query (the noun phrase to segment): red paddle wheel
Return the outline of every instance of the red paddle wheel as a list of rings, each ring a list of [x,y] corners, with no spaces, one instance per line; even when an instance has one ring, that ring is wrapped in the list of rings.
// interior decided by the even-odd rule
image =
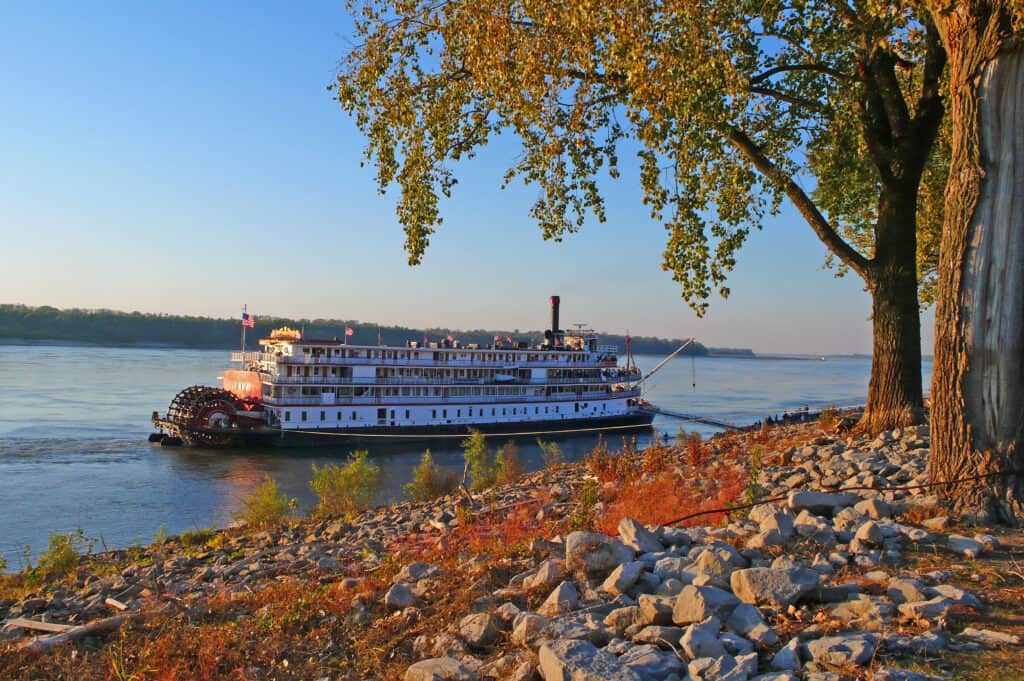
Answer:
[[[195,385],[181,391],[172,399],[166,414],[166,420],[176,426],[184,438],[197,445],[214,447],[228,445],[242,432],[250,430],[263,423],[263,411],[261,405],[253,401],[241,399],[229,391],[219,388]]]

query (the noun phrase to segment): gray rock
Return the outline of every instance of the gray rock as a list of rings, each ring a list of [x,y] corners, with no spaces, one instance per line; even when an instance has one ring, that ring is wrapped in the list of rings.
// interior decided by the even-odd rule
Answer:
[[[891,515],[891,509],[887,502],[874,498],[863,500],[855,504],[853,508],[858,512],[873,519],[889,518]]]
[[[385,606],[390,610],[401,610],[415,604],[417,600],[410,587],[403,583],[397,583],[392,586],[385,595]]]
[[[1014,646],[1022,644],[1020,636],[989,630],[967,627],[961,633],[964,637],[991,647],[1012,645]]]
[[[796,675],[790,672],[771,672],[751,677],[750,677],[749,681],[798,681]]]
[[[846,627],[871,631],[881,631],[891,619],[894,609],[892,604],[882,599],[862,595],[841,603],[833,608],[830,613],[832,617],[843,623]]]
[[[712,550],[704,550],[698,555],[696,560],[691,565],[687,566],[686,571],[693,574],[695,578],[704,576],[708,578],[708,584],[722,588],[728,588],[730,576],[734,568],[727,559],[723,558],[721,554]]]
[[[732,612],[725,621],[725,625],[732,631],[753,641],[760,646],[774,646],[778,640],[776,632],[764,620],[759,609],[752,605],[745,603],[740,603]]]
[[[975,539],[960,535],[953,534],[947,538],[947,545],[950,550],[970,558],[974,558],[979,556],[983,553],[985,548],[983,544]]]
[[[647,645],[631,646],[620,656],[619,660],[646,681],[652,681],[666,679],[674,675],[678,676],[685,672],[685,667],[675,654],[663,651],[653,646]]]
[[[496,617],[488,613],[476,613],[463,617],[459,625],[459,631],[462,638],[469,646],[477,648],[486,648],[495,642],[500,634],[495,622]]]
[[[738,658],[742,656],[750,654],[754,649],[753,643],[742,636],[729,632],[723,632],[719,634],[719,640],[723,645],[728,653]]]
[[[587,641],[571,640],[560,640],[542,644],[539,653],[539,669],[544,681],[643,681],[639,675],[615,656],[597,648]]]
[[[404,676],[404,681],[476,681],[477,677],[467,667],[457,660],[451,657],[440,657],[420,661],[410,666]]]
[[[689,677],[694,681],[747,681],[747,672],[738,666],[736,659],[726,653],[718,656],[710,656],[694,659],[688,665]]]
[[[810,641],[805,644],[804,649],[810,659],[817,663],[835,666],[853,665],[863,665],[873,657],[878,644],[878,637],[871,633],[857,632],[836,635]]]
[[[895,579],[890,581],[885,595],[894,603],[898,604],[926,600],[927,598],[925,585],[917,579]]]
[[[787,505],[794,511],[808,510],[813,513],[818,514],[826,513],[831,515],[836,510],[854,505],[860,501],[860,497],[852,493],[829,493],[812,491],[791,492],[787,499]]]
[[[443,569],[435,565],[419,562],[415,562],[407,565],[397,574],[394,580],[395,583],[410,582],[415,582],[423,579],[427,579],[442,573]]]
[[[775,529],[781,536],[784,541],[787,541],[795,535],[795,518],[791,513],[785,512],[774,512],[763,517],[759,523],[761,532],[768,532]]]
[[[632,588],[638,581],[645,568],[645,564],[638,561],[624,563],[616,568],[611,573],[601,586],[601,590],[614,595],[622,594]]]
[[[872,677],[873,681],[944,681],[944,677],[940,677],[918,672],[894,668],[886,665],[882,665],[875,669]]]
[[[801,667],[800,652],[800,644],[798,638],[793,638],[774,655],[770,663],[771,669],[778,671],[790,671],[797,670]]]
[[[674,604],[672,616],[673,622],[678,625],[686,625],[702,621],[713,616],[717,616],[721,619],[725,619],[734,607],[740,604],[740,600],[731,593],[712,586],[700,586],[686,585],[678,596]]]
[[[638,605],[640,612],[637,622],[643,624],[669,625],[673,624],[673,599],[667,597],[648,595],[641,595],[638,600]]]
[[[950,608],[955,604],[952,600],[943,596],[938,596],[929,600],[904,603],[898,606],[900,614],[905,618],[915,620],[930,621],[948,616]]]
[[[656,535],[636,520],[629,517],[623,517],[618,526],[618,531],[623,543],[640,553],[664,551],[664,547]]]
[[[819,582],[819,573],[803,568],[794,568],[783,570],[777,570],[769,568],[750,568],[735,571],[731,577],[732,590],[738,598],[744,602],[757,605],[766,604],[784,608],[794,603],[815,590]]]
[[[857,530],[855,534],[855,539],[868,544],[875,545],[880,544],[885,537],[882,530],[875,521],[871,520],[861,525]]]
[[[523,612],[514,621],[511,639],[514,644],[524,648],[536,648],[539,643],[546,638],[547,628],[550,622],[549,618],[531,612]]]
[[[945,596],[954,602],[954,604],[978,609],[982,608],[982,602],[975,596],[969,592],[953,585],[949,584],[939,584],[929,590],[938,595]]]
[[[644,627],[631,638],[635,643],[655,645],[670,650],[678,646],[684,630],[678,627],[658,626],[653,625]]]
[[[560,582],[566,574],[565,561],[558,559],[547,559],[539,565],[535,574],[525,579],[523,585],[525,588],[533,590],[546,591],[552,588]]]
[[[622,563],[630,561],[635,557],[635,551],[618,541],[601,534],[588,532],[577,531],[569,534],[566,539],[566,566],[569,571],[580,570],[589,575],[606,574]]]
[[[611,611],[603,620],[604,625],[614,630],[620,637],[625,629],[639,622],[640,612],[639,606],[625,606]]]
[[[687,627],[680,641],[681,648],[692,658],[709,657],[719,657],[726,654],[724,646],[718,639],[718,634],[721,628],[720,620],[714,616],[702,622],[693,624]]]
[[[579,605],[578,594],[574,585],[570,582],[564,581],[559,586],[554,589],[542,605],[537,611],[539,614],[550,617],[557,616],[577,609]]]

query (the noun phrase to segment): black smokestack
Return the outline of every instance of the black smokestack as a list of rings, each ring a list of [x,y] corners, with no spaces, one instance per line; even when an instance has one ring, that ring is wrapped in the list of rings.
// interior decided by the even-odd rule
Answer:
[[[559,318],[560,296],[551,296],[550,300],[551,304],[551,327],[552,335],[557,334],[559,327]]]

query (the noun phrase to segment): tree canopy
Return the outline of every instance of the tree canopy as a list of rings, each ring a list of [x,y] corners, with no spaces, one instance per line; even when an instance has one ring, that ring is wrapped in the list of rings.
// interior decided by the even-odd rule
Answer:
[[[518,178],[540,189],[530,213],[550,240],[580,229],[588,215],[606,219],[600,179],[618,177],[622,149],[637,149],[644,201],[669,233],[662,265],[680,285],[684,299],[701,315],[713,290],[727,296],[726,279],[747,236],[788,197],[821,240],[841,272],[852,269],[871,282],[880,196],[890,186],[921,185],[918,204],[920,271],[926,282],[934,275],[946,165],[927,162],[942,114],[941,85],[944,57],[936,30],[916,5],[828,0],[635,0],[631,2],[584,0],[349,0],[357,29],[357,44],[341,65],[336,98],[368,138],[367,153],[382,191],[396,183],[401,191],[396,213],[405,231],[410,264],[418,264],[442,219],[438,201],[456,186],[455,163],[472,157],[497,134],[511,130],[521,143],[521,154],[510,163],[505,183]]]

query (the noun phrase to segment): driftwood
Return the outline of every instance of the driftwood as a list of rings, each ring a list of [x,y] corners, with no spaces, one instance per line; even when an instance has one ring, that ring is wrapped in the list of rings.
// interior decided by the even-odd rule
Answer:
[[[28,629],[50,632],[63,632],[75,628],[76,625],[72,625],[49,622],[44,622],[21,617],[5,620],[1,624],[5,627],[18,627]]]
[[[122,612],[128,608],[126,604],[112,597],[107,597],[104,602],[107,606]]]
[[[87,636],[105,633],[116,630],[129,621],[141,621],[146,615],[142,613],[132,613],[119,615],[99,620],[83,625],[74,627],[52,636],[37,639],[25,643],[20,646],[20,650],[33,654],[40,654],[49,652],[61,645]],[[162,609],[152,614],[158,614]]]

